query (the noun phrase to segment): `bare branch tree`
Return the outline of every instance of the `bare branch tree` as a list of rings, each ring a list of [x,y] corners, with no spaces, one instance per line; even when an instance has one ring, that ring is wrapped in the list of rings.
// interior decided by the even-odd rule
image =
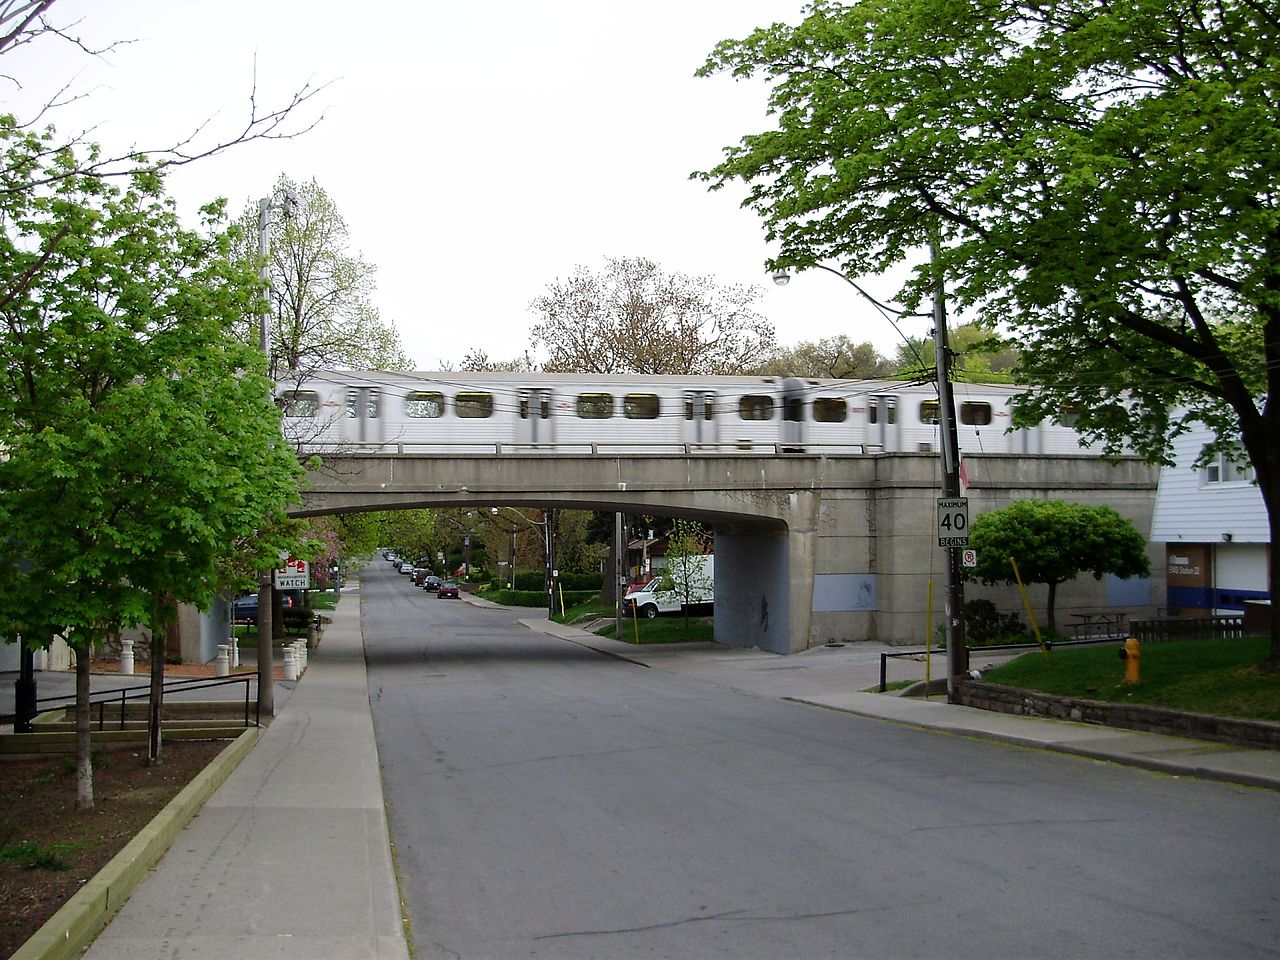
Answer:
[[[259,100],[256,61],[248,97],[247,118],[225,136],[209,136],[214,117],[208,117],[183,138],[172,144],[135,145],[126,151],[105,153],[91,145],[92,127],[56,144],[51,140],[40,161],[56,155],[75,156],[76,163],[48,172],[43,181],[26,185],[40,187],[72,175],[114,178],[181,167],[222,153],[233,147],[256,141],[291,139],[309,132],[325,118],[322,112],[308,122],[293,123],[301,109],[331,84],[307,81],[279,106],[266,106]],[[69,44],[88,57],[99,57],[133,41],[119,40],[98,48],[72,32],[80,21],[59,26],[46,16],[56,0],[0,0],[0,55],[51,37]],[[90,95],[74,92],[71,80],[47,98],[32,118],[11,121],[14,128],[32,130],[53,112]],[[1,75],[21,89],[21,79],[5,74]],[[20,187],[0,185],[0,193]],[[0,173],[4,172],[6,164],[0,161]]]

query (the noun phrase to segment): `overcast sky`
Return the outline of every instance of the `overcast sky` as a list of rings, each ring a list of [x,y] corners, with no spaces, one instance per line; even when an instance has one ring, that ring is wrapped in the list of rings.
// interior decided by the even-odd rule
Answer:
[[[777,289],[762,271],[770,252],[759,217],[739,207],[741,188],[711,193],[688,174],[715,165],[724,147],[768,126],[764,85],[692,77],[715,44],[774,21],[800,22],[800,0],[649,0],[644,4],[588,0],[436,0],[358,5],[321,0],[60,0],[51,12],[93,43],[133,39],[98,62],[50,40],[25,57],[6,55],[0,73],[18,76],[24,87],[0,86],[0,109],[23,111],[68,79],[89,96],[51,117],[64,133],[94,126],[92,138],[113,149],[172,144],[209,119],[211,135],[228,135],[246,116],[256,70],[259,105],[278,106],[306,83],[329,86],[301,110],[300,125],[324,114],[316,129],[293,140],[247,145],[172,173],[168,184],[184,216],[218,195],[227,197],[234,213],[268,193],[280,174],[322,185],[347,221],[354,251],[377,268],[376,307],[394,325],[419,370],[455,364],[474,346],[501,360],[522,354],[535,318],[528,303],[579,266],[601,271],[607,257],[647,256],[667,271],[710,277],[722,285],[757,285],[763,293],[757,305],[786,344],[844,333],[892,355],[899,341],[893,329],[837,277],[814,270]],[[899,278],[858,277],[858,282],[882,299],[892,296]],[[905,333],[924,336],[930,324],[919,319],[903,321]]]

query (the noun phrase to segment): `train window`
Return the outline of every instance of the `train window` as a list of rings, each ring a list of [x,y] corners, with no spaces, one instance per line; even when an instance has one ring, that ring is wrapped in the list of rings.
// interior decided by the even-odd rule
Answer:
[[[773,415],[773,399],[766,395],[743,395],[739,401],[739,415],[741,420],[762,421],[771,420]]]
[[[815,422],[841,423],[846,421],[848,414],[847,404],[843,398],[816,398],[813,405],[813,418]]]
[[[439,392],[423,391],[410,391],[405,397],[405,413],[408,418],[439,418],[443,416],[445,407],[443,394]]]
[[[487,418],[492,416],[494,407],[493,398],[491,392],[459,392],[455,398],[455,408],[458,418]]]
[[[920,422],[924,424],[939,424],[939,401],[935,400],[927,400],[921,402],[919,410]]]
[[[896,397],[890,396],[872,396],[869,408],[869,423],[876,424],[882,421],[887,424],[896,424]]]
[[[624,417],[628,419],[658,419],[660,412],[660,403],[658,395],[646,394],[626,394],[623,399],[623,405]]]
[[[988,425],[992,422],[992,408],[990,403],[974,401],[962,401],[960,412],[960,420],[962,424],[979,426]]]
[[[578,395],[576,404],[578,417],[586,419],[607,419],[613,417],[613,395],[606,393],[591,393]]]
[[[298,390],[282,393],[279,398],[281,402],[284,416],[288,418],[307,418],[314,417],[318,414],[320,407],[320,400],[318,392]]]
[[[1078,424],[1079,420],[1079,408],[1073,405],[1066,405],[1061,410],[1057,419],[1059,424],[1065,427],[1075,428]]]

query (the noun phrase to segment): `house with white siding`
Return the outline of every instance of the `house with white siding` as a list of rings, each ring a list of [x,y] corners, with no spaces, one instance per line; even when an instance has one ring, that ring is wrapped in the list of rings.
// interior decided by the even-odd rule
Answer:
[[[1154,508],[1150,541],[1165,544],[1167,569],[1167,608],[1170,615],[1197,616],[1243,612],[1246,600],[1270,600],[1268,580],[1270,545],[1268,522],[1261,492],[1254,481],[1252,467],[1235,464],[1221,456],[1200,468],[1192,466],[1213,435],[1205,428],[1198,428],[1174,440],[1175,465],[1161,470]]]

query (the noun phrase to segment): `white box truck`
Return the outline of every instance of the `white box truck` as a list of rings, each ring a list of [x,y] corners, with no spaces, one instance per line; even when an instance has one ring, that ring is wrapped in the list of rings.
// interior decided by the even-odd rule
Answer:
[[[634,608],[638,616],[653,618],[662,613],[680,612],[687,606],[712,604],[714,597],[714,555],[693,555],[688,557],[670,558],[668,567],[644,585],[627,593],[623,599],[629,608]]]

